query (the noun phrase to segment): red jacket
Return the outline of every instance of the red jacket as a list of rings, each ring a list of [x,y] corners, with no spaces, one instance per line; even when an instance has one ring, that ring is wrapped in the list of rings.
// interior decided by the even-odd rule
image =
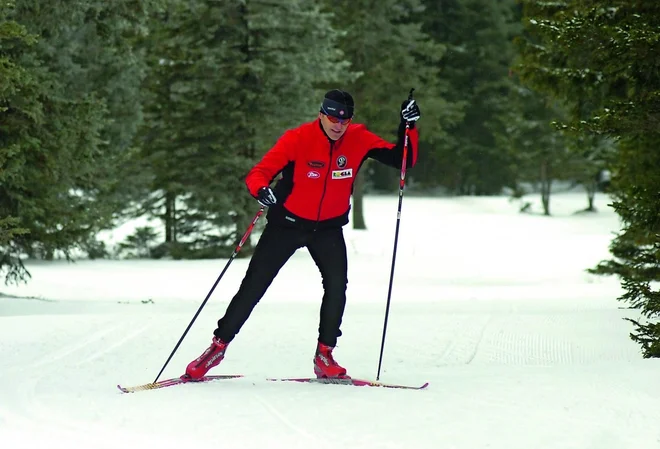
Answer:
[[[351,195],[355,178],[363,162],[370,157],[389,166],[401,169],[405,124],[400,125],[398,143],[394,144],[384,140],[360,124],[350,124],[342,137],[338,141],[329,140],[318,119],[285,132],[277,142],[249,172],[245,181],[250,194],[256,197],[259,189],[270,184],[280,172],[282,177],[274,188],[277,204],[269,208],[268,220],[309,229],[345,225],[348,221]],[[418,132],[413,128],[408,132],[409,140],[407,159],[407,167],[413,167],[417,160]]]

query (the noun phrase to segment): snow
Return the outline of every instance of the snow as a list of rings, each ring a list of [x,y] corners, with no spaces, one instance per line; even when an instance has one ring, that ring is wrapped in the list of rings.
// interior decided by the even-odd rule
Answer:
[[[573,214],[586,206],[586,194],[568,193],[552,196],[553,217],[518,213],[517,206],[504,197],[426,198],[404,197],[399,244],[381,380],[417,385],[429,380],[430,388],[420,391],[266,382],[266,376],[310,376],[321,292],[319,272],[304,249],[286,265],[227,352],[226,360],[210,373],[243,373],[245,378],[121,395],[115,384],[135,385],[153,381],[227,261],[125,261],[29,262],[32,278],[28,285],[3,287],[0,299],[0,448],[241,448],[591,449],[660,448],[660,360],[643,360],[638,346],[628,338],[632,326],[623,318],[640,316],[615,299],[622,293],[617,279],[592,276],[584,271],[608,256],[608,245],[620,222],[602,196],[597,197],[598,214]],[[349,252],[348,303],[336,356],[355,378],[376,378],[396,221],[397,196],[366,197],[367,231],[346,230]],[[235,259],[160,379],[176,376],[209,345],[211,333],[245,272],[248,259]]]

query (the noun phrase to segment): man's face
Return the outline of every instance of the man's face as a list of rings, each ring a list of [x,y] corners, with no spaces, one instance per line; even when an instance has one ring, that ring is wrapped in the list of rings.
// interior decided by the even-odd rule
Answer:
[[[319,117],[321,121],[322,126],[327,135],[333,140],[337,140],[342,137],[348,127],[351,120],[347,120],[343,119],[340,121],[334,117],[330,117],[322,113],[319,113]],[[342,121],[344,122],[342,125]]]

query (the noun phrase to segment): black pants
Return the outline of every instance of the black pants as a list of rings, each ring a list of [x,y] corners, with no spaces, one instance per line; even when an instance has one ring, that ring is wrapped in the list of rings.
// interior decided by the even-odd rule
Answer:
[[[307,247],[322,276],[324,293],[320,310],[319,341],[334,348],[341,333],[340,328],[346,301],[347,273],[347,258],[346,247],[342,228],[336,228],[313,231],[307,231],[273,225],[269,223],[266,226],[253,254],[245,276],[238,291],[231,301],[224,315],[218,322],[218,327],[214,332],[215,336],[228,343],[235,337],[280,270],[297,249]],[[296,286],[292,284],[291,289],[295,291]]]

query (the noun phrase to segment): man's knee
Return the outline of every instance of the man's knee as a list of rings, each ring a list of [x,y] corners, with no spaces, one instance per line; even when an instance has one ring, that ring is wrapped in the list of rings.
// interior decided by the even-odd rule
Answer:
[[[343,294],[346,292],[348,280],[344,277],[331,277],[329,278],[323,279],[323,286],[326,291],[334,293]]]

